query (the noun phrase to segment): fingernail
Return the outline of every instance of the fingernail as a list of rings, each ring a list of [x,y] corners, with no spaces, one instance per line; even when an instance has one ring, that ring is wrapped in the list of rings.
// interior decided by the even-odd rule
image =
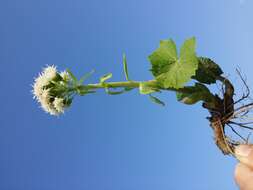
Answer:
[[[242,157],[248,157],[251,151],[252,151],[252,147],[247,145],[238,145],[240,146],[236,147],[235,152],[236,155]]]

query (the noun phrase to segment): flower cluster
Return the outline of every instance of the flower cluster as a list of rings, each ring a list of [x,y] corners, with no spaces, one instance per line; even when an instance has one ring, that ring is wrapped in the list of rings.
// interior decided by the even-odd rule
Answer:
[[[68,72],[65,71],[60,73],[58,72],[56,67],[52,65],[53,66],[48,66],[45,68],[43,70],[38,76],[35,80],[33,87],[32,94],[33,92],[34,97],[40,104],[43,110],[52,115],[58,115],[62,113],[64,113],[65,108],[69,106],[70,104],[70,100],[68,96],[69,95],[65,93],[68,87],[68,83],[70,79]]]

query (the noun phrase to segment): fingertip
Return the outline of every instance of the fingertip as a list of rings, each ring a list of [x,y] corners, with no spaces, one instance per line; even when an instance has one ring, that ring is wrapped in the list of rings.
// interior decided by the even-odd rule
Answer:
[[[253,169],[253,146],[251,145],[240,145],[235,148],[235,153],[236,157],[240,162],[245,164],[249,167]]]
[[[240,188],[241,189],[248,189],[253,187],[253,180],[252,182],[253,175],[253,171],[248,167],[244,164],[240,163],[238,163],[235,170],[234,175],[235,180],[237,184]]]
[[[241,144],[243,145],[236,146],[235,149],[235,154],[240,157],[248,157],[252,151],[253,150],[253,146],[251,145]]]
[[[235,168],[234,177],[235,180],[238,185],[239,185],[239,181],[240,182],[242,177],[243,177],[241,174],[244,169],[243,170],[244,166],[242,163],[238,163]]]

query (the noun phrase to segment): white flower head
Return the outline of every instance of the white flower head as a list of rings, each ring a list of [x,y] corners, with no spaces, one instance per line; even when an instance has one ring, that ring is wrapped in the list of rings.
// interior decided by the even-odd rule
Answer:
[[[71,104],[65,102],[65,99],[68,98],[68,89],[69,85],[68,81],[72,80],[71,79],[68,72],[67,71],[59,72],[58,72],[56,68],[53,64],[52,66],[48,66],[45,68],[43,70],[34,81],[32,93],[33,93],[34,97],[40,104],[42,109],[46,112],[52,115],[59,115],[63,113],[64,113],[65,108],[69,106]]]
[[[44,68],[43,72],[39,74],[39,75],[35,80],[34,84],[33,85],[33,89],[32,91],[35,99],[39,100],[45,86],[47,86],[50,82],[51,81],[56,77],[57,73],[56,67],[54,66],[49,66],[45,68]]]
[[[56,77],[58,72],[55,66],[51,65],[53,66],[47,66],[47,67],[43,69],[43,72],[39,74],[34,83],[32,92],[34,96],[35,99],[40,103],[43,110],[51,114],[52,115],[59,115],[60,113],[55,107],[52,100],[54,99],[50,93],[51,88],[47,88],[47,84],[48,86],[52,80]]]
[[[55,78],[57,74],[57,70],[56,66],[52,65],[53,66],[48,66],[45,68],[44,69],[42,74],[45,78],[49,80],[49,81],[54,79]]]
[[[53,104],[48,104],[45,102],[44,104],[42,101],[41,107],[45,112],[51,114],[49,115],[53,115],[56,116],[60,114],[54,107]]]
[[[51,97],[50,94],[50,89],[44,89],[43,88],[42,93],[40,97],[41,102],[42,100],[45,101],[49,102]]]
[[[38,100],[40,102],[41,106],[42,109],[46,112],[50,113],[52,115],[59,115],[59,113],[55,108],[52,102],[51,101],[52,96],[50,94],[50,89],[44,89],[42,92],[42,93]]]
[[[49,80],[42,75],[44,74],[39,74],[39,75],[35,80],[34,84],[33,85],[33,92],[32,90],[35,99],[39,100],[41,95],[42,95],[43,90],[44,86],[48,85],[49,84]]]
[[[65,108],[64,102],[64,100],[65,99],[61,98],[56,97],[53,102],[54,108],[58,111],[56,112],[63,113]]]

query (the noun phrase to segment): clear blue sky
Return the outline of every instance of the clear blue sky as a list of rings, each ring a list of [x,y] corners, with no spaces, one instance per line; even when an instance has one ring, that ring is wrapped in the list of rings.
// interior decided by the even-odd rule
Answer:
[[[238,65],[248,77],[249,86],[253,84],[252,70],[253,18],[253,2],[249,0],[152,0],[30,0],[1,0],[0,5],[0,98],[1,102],[0,119],[0,190],[7,190],[128,190],[164,190],[173,189],[212,190],[216,189],[229,190],[237,189],[233,179],[233,172],[236,161],[230,157],[224,157],[215,146],[212,137],[212,132],[205,117],[209,115],[200,105],[188,106],[176,102],[174,93],[164,93],[160,96],[167,104],[164,108],[151,103],[147,97],[139,95],[137,90],[123,95],[111,97],[100,91],[96,94],[80,98],[76,98],[70,110],[60,117],[52,117],[39,109],[30,92],[33,79],[44,65],[56,64],[61,71],[67,67],[79,76],[95,68],[96,72],[89,82],[96,82],[100,76],[108,72],[114,72],[113,80],[123,80],[121,60],[123,52],[127,54],[131,79],[142,80],[151,79],[147,57],[158,45],[160,39],[173,38],[180,45],[187,37],[196,36],[198,55],[211,57],[221,65],[226,74],[230,74],[232,80],[236,82],[235,69]]]

